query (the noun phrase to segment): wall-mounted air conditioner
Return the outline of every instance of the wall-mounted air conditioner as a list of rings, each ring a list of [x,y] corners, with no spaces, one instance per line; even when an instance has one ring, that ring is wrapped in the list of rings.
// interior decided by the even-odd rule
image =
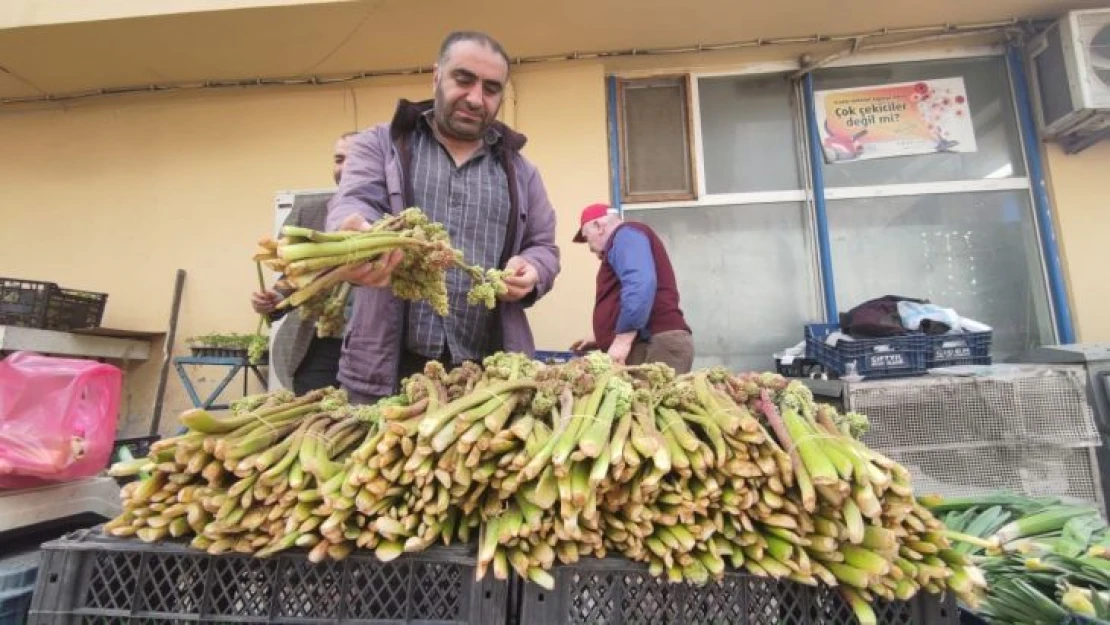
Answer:
[[[1094,9],[1069,12],[1031,42],[1028,51],[1032,66],[1034,93],[1040,130],[1044,137],[1059,140],[1067,146],[1087,145],[1110,135],[1110,9]]]

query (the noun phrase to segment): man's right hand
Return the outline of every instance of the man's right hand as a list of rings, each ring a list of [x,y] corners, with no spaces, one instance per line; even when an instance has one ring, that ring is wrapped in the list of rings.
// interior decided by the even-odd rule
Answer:
[[[336,269],[338,278],[356,285],[370,287],[384,287],[389,285],[392,273],[404,258],[403,252],[399,250],[391,250],[373,262],[364,263],[349,267]],[[368,231],[371,227],[370,223],[360,215],[351,214],[340,225],[340,230],[355,231]]]
[[[598,349],[598,344],[592,339],[579,339],[572,344],[570,348],[571,351],[577,353],[582,353]]]
[[[273,290],[256,292],[251,295],[251,304],[254,311],[260,315],[272,313],[280,302],[284,299],[281,294]]]

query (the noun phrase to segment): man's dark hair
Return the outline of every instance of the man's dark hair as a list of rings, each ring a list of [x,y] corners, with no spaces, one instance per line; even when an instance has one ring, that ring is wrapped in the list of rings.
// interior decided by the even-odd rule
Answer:
[[[466,41],[477,42],[487,47],[502,57],[505,61],[507,66],[511,66],[511,61],[509,56],[500,43],[490,36],[484,33],[475,31],[456,31],[449,34],[442,42],[439,53],[439,64],[444,64],[451,49],[455,44]]]

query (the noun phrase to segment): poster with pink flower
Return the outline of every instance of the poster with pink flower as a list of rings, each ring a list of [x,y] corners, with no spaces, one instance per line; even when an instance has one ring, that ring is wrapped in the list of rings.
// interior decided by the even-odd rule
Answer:
[[[975,152],[977,147],[965,85],[962,77],[833,90],[818,91],[815,96],[816,113],[826,162],[834,163],[925,154]]]

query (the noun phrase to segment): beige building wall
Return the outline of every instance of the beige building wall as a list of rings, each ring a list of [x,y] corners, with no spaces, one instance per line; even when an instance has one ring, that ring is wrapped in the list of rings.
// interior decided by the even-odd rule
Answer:
[[[196,92],[96,99],[36,111],[0,109],[0,217],[4,226],[0,251],[0,275],[56,281],[70,287],[110,292],[105,326],[159,331],[167,324],[175,269],[188,270],[178,337],[213,331],[252,331],[257,320],[248,309],[247,296],[257,285],[250,257],[255,239],[272,228],[275,191],[330,187],[330,149],[336,134],[389,119],[398,98],[422,99],[431,96],[430,75],[409,78],[375,79],[344,87],[308,87]],[[559,215],[559,238],[565,263],[554,292],[530,313],[540,349],[561,349],[588,332],[596,261],[581,247],[569,243],[581,205],[608,199],[608,157],[604,77],[607,72],[640,73],[666,69],[730,70],[754,62],[780,69],[797,60],[798,49],[779,47],[729,53],[648,58],[527,66],[514,72],[513,91],[505,109],[506,120],[530,137],[524,153],[537,163]],[[1052,192],[1077,328],[1083,341],[1110,341],[1110,292],[1103,279],[1110,225],[1103,179],[1110,168],[1110,143],[1067,157],[1051,146],[1048,150]],[[142,431],[152,405],[158,362],[130,368],[124,408],[128,432]],[[164,431],[174,425],[173,415],[189,404],[175,375],[170,374]],[[217,372],[198,372],[210,387]]]
[[[366,82],[354,89],[289,89],[103,99],[63,109],[0,115],[0,220],[4,224],[0,258],[0,275],[54,281],[70,287],[110,293],[104,326],[155,331],[167,327],[175,269],[188,271],[178,333],[180,339],[212,331],[252,332],[257,321],[248,304],[248,295],[258,284],[251,256],[255,240],[272,229],[274,193],[279,190],[329,188],[331,148],[337,134],[389,119],[398,98],[423,99],[431,94],[431,77]],[[564,269],[554,293],[531,313],[539,347],[560,350],[588,330],[595,264],[581,249],[568,249],[579,207],[607,196],[604,82],[600,65],[577,64],[522,71],[514,79],[516,127],[531,137],[525,153],[538,164],[560,219],[560,243],[564,243]],[[124,407],[128,432],[141,431],[149,418],[159,362],[130,368]],[[176,376],[170,373],[165,414],[171,428],[174,414],[190,405]],[[209,369],[195,372],[205,390],[223,370]]]
[[[1076,155],[1066,155],[1057,145],[1049,145],[1046,150],[1050,189],[1054,203],[1057,233],[1066,274],[1078,342],[1110,342],[1110,280],[1107,273],[1110,268],[1110,189],[1107,185],[1107,177],[1110,172],[1110,142],[1102,142]]]

